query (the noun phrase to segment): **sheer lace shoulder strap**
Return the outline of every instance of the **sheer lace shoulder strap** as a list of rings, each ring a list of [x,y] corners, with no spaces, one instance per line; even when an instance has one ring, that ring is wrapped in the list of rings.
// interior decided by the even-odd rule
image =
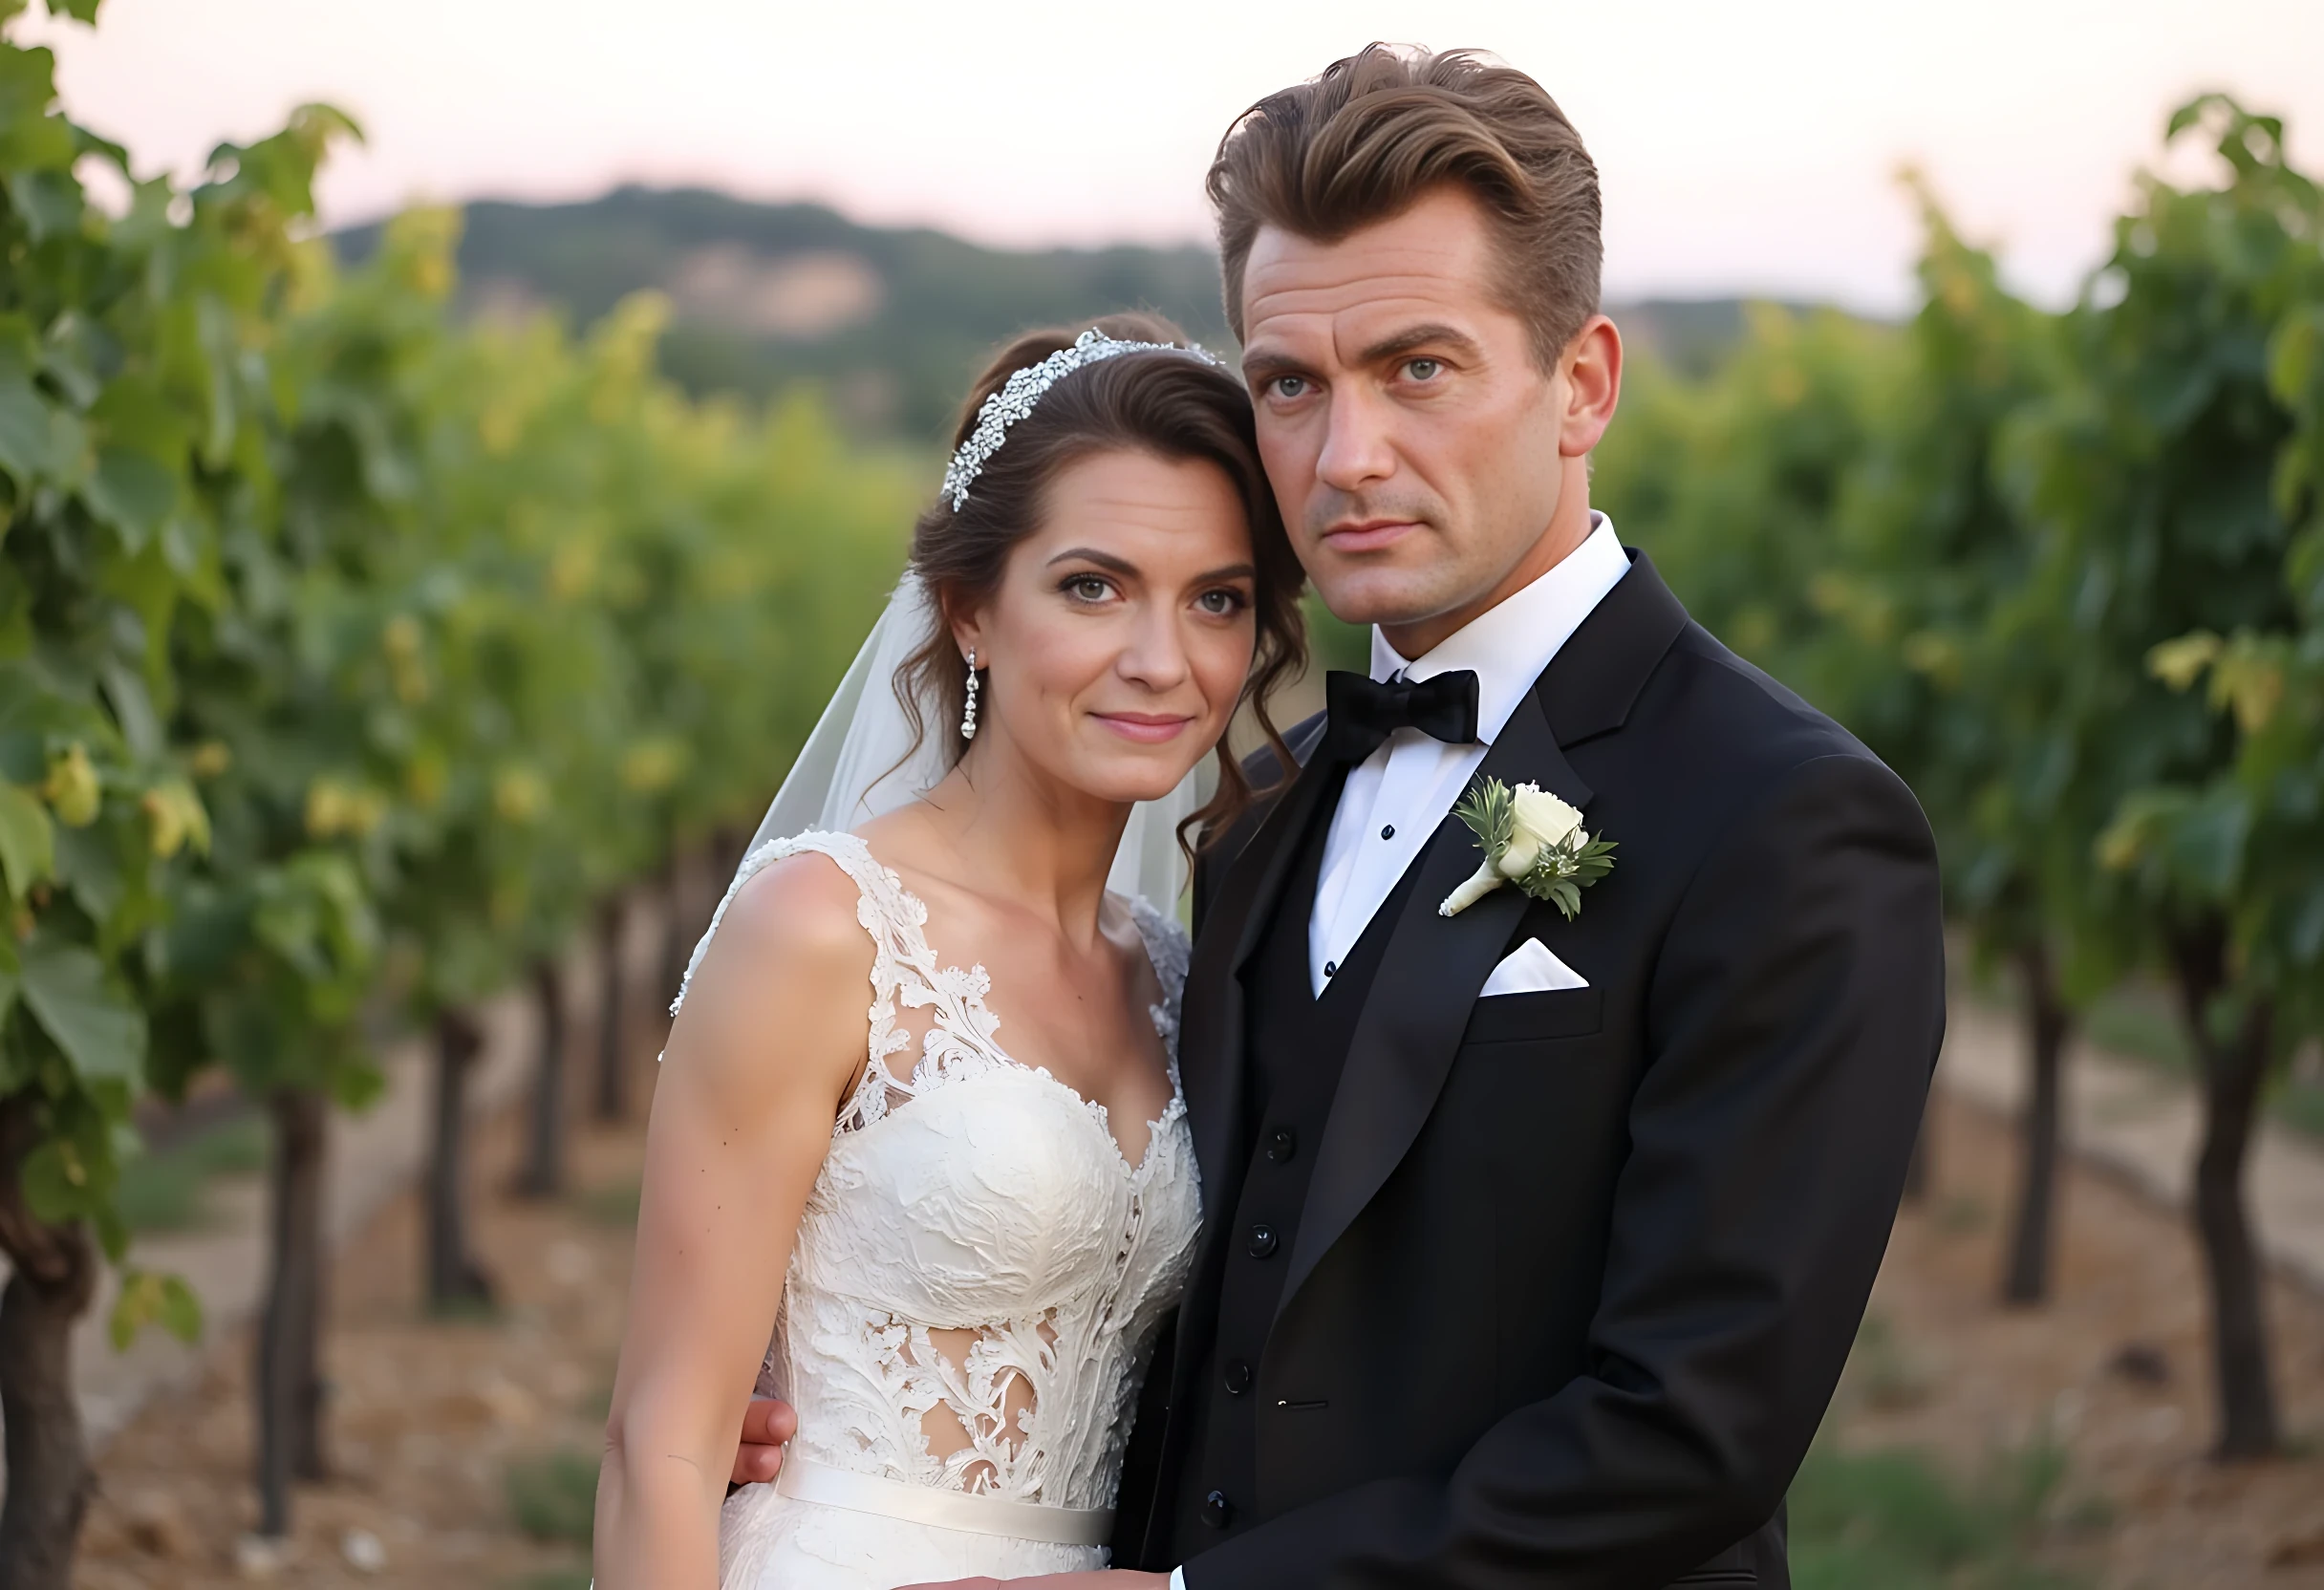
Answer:
[[[850,833],[810,830],[760,846],[745,856],[690,957],[669,1013],[675,1018],[730,904],[747,882],[767,867],[799,853],[823,853],[850,877],[858,891],[857,919],[875,946],[871,975],[870,1056],[876,1070],[889,1055],[909,1045],[909,1037],[895,1029],[898,992],[905,984],[919,985],[928,957],[924,940],[925,908],[890,870],[878,862],[862,839]]]
[[[1156,1026],[1170,1045],[1174,1075],[1176,1034],[1191,957],[1191,938],[1177,921],[1140,896],[1129,896],[1128,905],[1163,991],[1163,1004],[1154,1008]]]

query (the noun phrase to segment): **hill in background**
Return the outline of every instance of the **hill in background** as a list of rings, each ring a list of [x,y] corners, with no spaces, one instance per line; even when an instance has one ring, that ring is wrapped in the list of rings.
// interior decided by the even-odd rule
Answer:
[[[484,317],[519,318],[549,308],[588,325],[631,291],[652,288],[670,296],[675,313],[661,352],[666,373],[691,390],[764,397],[803,381],[823,386],[849,427],[867,435],[932,442],[946,433],[967,381],[995,346],[1021,329],[1132,308],[1158,311],[1214,348],[1232,345],[1220,307],[1216,255],[1199,247],[1010,251],[984,247],[932,229],[863,226],[818,204],[756,204],[708,190],[623,187],[591,202],[545,205],[488,201],[469,204],[459,259],[463,311]],[[1742,300],[1645,301],[1612,309],[1630,342],[1681,368],[1703,369],[1741,333]],[[342,257],[357,262],[377,247],[378,226],[337,233]]]

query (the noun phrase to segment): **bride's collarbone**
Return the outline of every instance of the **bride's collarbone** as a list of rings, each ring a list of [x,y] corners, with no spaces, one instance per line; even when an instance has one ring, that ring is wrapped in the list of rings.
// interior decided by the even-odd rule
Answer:
[[[941,879],[920,878],[894,868],[907,888],[927,909],[923,936],[937,970],[980,968],[986,983],[981,1003],[994,1023],[994,1043],[1010,1062],[1044,1072],[1090,1103],[1101,1106],[1117,1128],[1159,1119],[1172,1098],[1165,1047],[1151,1013],[1165,1000],[1135,923],[1118,901],[1108,901],[1097,944],[1083,952],[1031,913],[985,898]],[[898,1011],[899,1023],[917,1040],[935,1021],[934,1012]]]

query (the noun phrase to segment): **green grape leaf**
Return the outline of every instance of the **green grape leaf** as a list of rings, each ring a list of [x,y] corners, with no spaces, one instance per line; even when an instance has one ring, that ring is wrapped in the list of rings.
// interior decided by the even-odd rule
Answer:
[[[67,170],[40,170],[11,174],[6,184],[11,204],[24,219],[32,240],[36,244],[54,236],[78,231],[84,216],[84,198],[79,184]]]
[[[178,504],[178,480],[168,468],[145,453],[109,446],[98,453],[96,467],[81,491],[94,513],[116,527],[130,551],[138,551],[149,541]]]
[[[55,437],[50,407],[21,365],[0,352],[0,465],[24,487],[54,470],[52,446]]]
[[[15,1004],[21,988],[21,964],[14,939],[0,934],[0,1021],[4,1021]]]
[[[116,1351],[125,1350],[147,1324],[158,1324],[188,1344],[200,1339],[204,1321],[198,1299],[180,1276],[136,1269],[124,1270],[109,1323],[109,1336]]]
[[[28,1211],[37,1219],[52,1224],[61,1224],[82,1217],[92,1203],[88,1169],[77,1145],[69,1138],[52,1138],[32,1148],[19,1166],[19,1187]]]
[[[23,900],[34,883],[53,874],[54,863],[54,830],[53,821],[39,797],[14,783],[0,782],[0,873],[4,873],[10,895]]]
[[[107,1079],[135,1082],[142,1068],[147,1035],[144,1016],[133,1000],[108,981],[102,962],[89,949],[36,935],[22,950],[22,996],[24,1002],[85,1083]]]

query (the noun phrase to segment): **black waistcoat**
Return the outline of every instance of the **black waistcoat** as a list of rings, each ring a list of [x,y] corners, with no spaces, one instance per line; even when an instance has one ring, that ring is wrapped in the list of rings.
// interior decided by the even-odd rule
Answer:
[[[1311,993],[1309,925],[1336,797],[1319,803],[1266,930],[1244,965],[1246,1044],[1243,1169],[1224,1243],[1216,1329],[1192,1387],[1194,1469],[1177,1493],[1175,1539],[1183,1558],[1255,1524],[1257,1420],[1298,1416],[1308,1405],[1280,1400],[1264,1356],[1314,1163],[1367,989],[1382,970],[1385,948],[1419,870],[1409,869],[1316,999]]]

